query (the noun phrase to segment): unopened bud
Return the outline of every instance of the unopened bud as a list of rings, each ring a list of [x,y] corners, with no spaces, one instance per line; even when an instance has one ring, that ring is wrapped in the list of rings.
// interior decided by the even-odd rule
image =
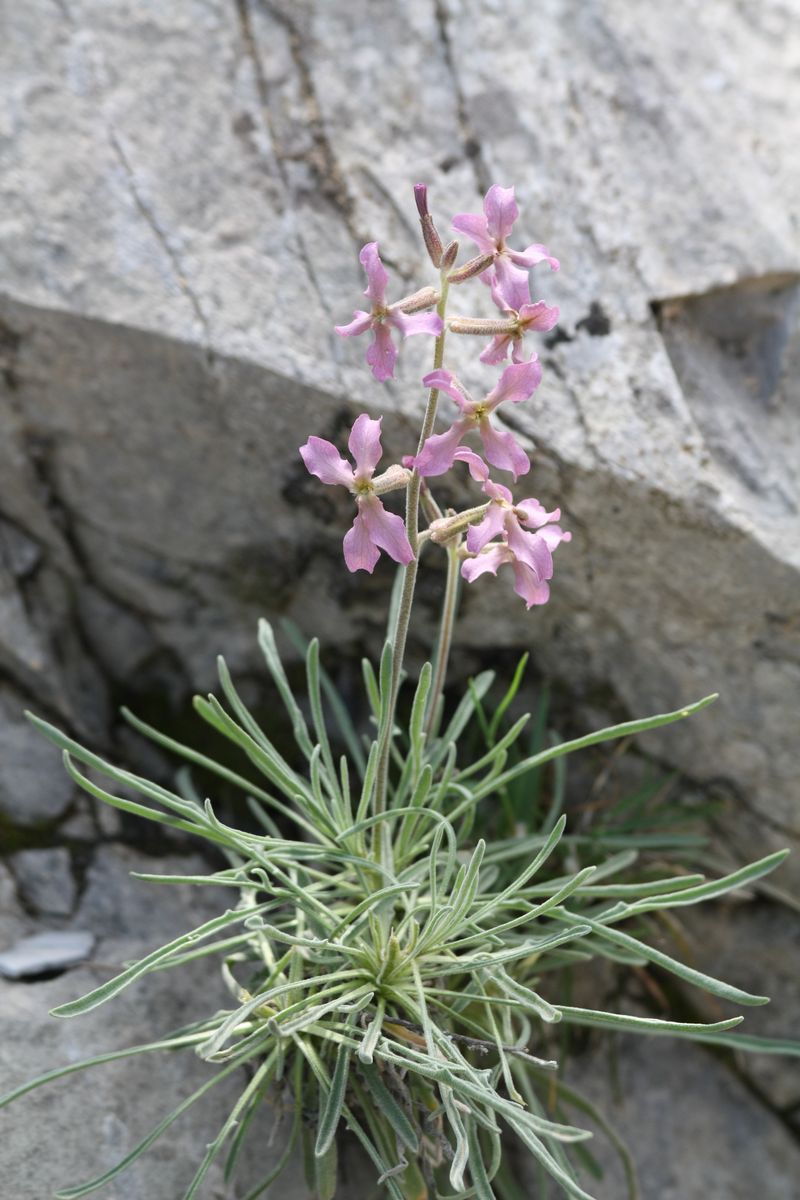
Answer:
[[[459,246],[458,241],[452,241],[444,250],[441,257],[441,269],[448,272],[454,264],[458,254]]]
[[[439,544],[444,544],[463,533],[469,526],[484,515],[489,507],[488,503],[435,520],[429,525],[428,530],[431,540]]]
[[[518,322],[514,319],[488,319],[454,316],[448,322],[448,328],[452,333],[485,336],[491,336],[507,334],[512,334],[518,330]]]
[[[432,263],[437,269],[441,266],[443,248],[442,242],[428,209],[427,198],[427,185],[421,183],[414,185],[414,196],[419,215],[424,242]]]
[[[392,309],[398,309],[407,315],[428,309],[438,304],[440,297],[435,288],[429,286],[423,288],[392,305]]]
[[[450,283],[457,284],[461,283],[475,276],[483,273],[487,268],[491,266],[494,260],[494,254],[488,253],[477,256],[466,263],[461,267],[449,274],[448,279]]]
[[[393,464],[380,475],[372,479],[372,491],[374,495],[379,495],[406,487],[411,477],[411,471],[398,464]]]

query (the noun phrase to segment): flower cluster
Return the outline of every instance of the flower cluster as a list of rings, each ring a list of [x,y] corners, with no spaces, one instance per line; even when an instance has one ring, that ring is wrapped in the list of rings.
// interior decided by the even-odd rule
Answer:
[[[490,477],[490,467],[510,474],[515,482],[532,468],[528,453],[512,433],[497,427],[493,418],[502,405],[518,405],[528,400],[541,382],[542,368],[533,349],[526,359],[524,344],[528,333],[553,329],[559,318],[558,309],[530,296],[530,271],[542,263],[557,271],[560,263],[538,242],[516,251],[508,243],[519,214],[513,189],[493,185],[485,196],[482,213],[455,215],[451,228],[474,243],[478,254],[457,267],[458,242],[444,246],[428,210],[426,186],[418,183],[414,190],[424,241],[433,265],[439,270],[439,287],[426,286],[392,303],[387,302],[388,276],[375,241],[364,246],[359,257],[366,274],[370,310],[356,310],[350,324],[335,327],[343,338],[372,334],[365,358],[377,381],[393,379],[398,350],[392,335],[428,334],[436,339],[434,367],[421,381],[430,392],[423,431],[415,456],[407,456],[376,478],[374,472],[381,457],[380,422],[362,413],[354,423],[348,444],[355,465],[346,462],[331,442],[311,436],[300,451],[307,469],[324,483],[345,486],[355,498],[358,513],[343,542],[347,568],[372,572],[382,551],[401,565],[416,563],[424,542],[455,544],[463,578],[469,582],[508,563],[513,569],[516,590],[528,607],[548,601],[555,546],[571,537],[558,526],[559,511],[548,512],[534,497],[515,502],[508,488]],[[478,358],[489,366],[512,360],[482,399],[474,399],[453,372],[442,365],[445,333],[489,337]],[[441,514],[426,482],[427,511],[434,514],[427,530],[416,531],[422,481],[445,474],[458,461],[464,461],[488,500],[461,513]],[[447,315],[448,291],[474,277],[484,282],[499,313],[496,319]],[[406,521],[386,510],[378,496],[401,487],[407,490]],[[443,432],[434,432],[440,392],[454,402],[458,413]],[[480,440],[483,457],[464,443],[474,432]]]

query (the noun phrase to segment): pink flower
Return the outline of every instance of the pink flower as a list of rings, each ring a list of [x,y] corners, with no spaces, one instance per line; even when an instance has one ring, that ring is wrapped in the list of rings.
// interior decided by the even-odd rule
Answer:
[[[373,478],[375,469],[382,455],[380,435],[381,419],[370,419],[367,414],[361,414],[354,423],[348,441],[354,467],[341,457],[335,446],[329,441],[313,436],[299,450],[307,470],[326,484],[345,486],[355,496],[358,510],[352,526],[344,538],[343,546],[346,565],[351,572],[362,569],[372,573],[382,549],[398,563],[407,564],[414,559],[403,519],[386,511],[377,495],[406,485],[408,473],[398,466],[391,467],[379,477]]]
[[[530,459],[512,434],[496,430],[490,422],[490,414],[504,401],[516,404],[528,399],[541,380],[541,368],[535,355],[531,361],[512,365],[505,369],[494,389],[481,401],[474,401],[453,374],[441,368],[424,376],[423,382],[426,386],[443,390],[456,402],[462,414],[445,433],[429,437],[415,460],[416,468],[422,476],[440,475],[449,469],[455,458],[457,448],[465,436],[475,428],[480,433],[486,458],[496,467],[512,472],[514,479],[530,470]]]
[[[506,359],[510,347],[512,360],[515,364],[524,361],[522,354],[523,335],[527,330],[550,331],[557,323],[560,315],[558,307],[548,305],[543,301],[531,302],[528,280],[526,276],[514,277],[501,282],[496,273],[492,273],[489,280],[493,300],[506,316],[515,320],[516,328],[512,331],[494,335],[491,342],[480,355],[480,361],[495,365]]]
[[[380,259],[377,242],[364,245],[359,255],[359,259],[367,274],[368,284],[364,294],[371,300],[371,311],[355,310],[353,320],[347,325],[335,327],[337,333],[344,337],[357,336],[370,330],[374,332],[374,340],[367,350],[366,360],[372,369],[373,376],[381,382],[393,377],[398,352],[391,337],[390,326],[406,337],[422,333],[438,336],[442,330],[442,319],[434,313],[418,312],[409,316],[409,310],[428,308],[437,302],[437,296],[433,288],[427,288],[392,305],[387,305],[385,297],[388,275]]]
[[[549,598],[549,580],[553,574],[552,552],[560,542],[571,540],[571,534],[562,530],[555,522],[561,517],[558,509],[548,513],[537,499],[530,498],[514,504],[510,490],[487,479],[482,490],[492,499],[482,522],[468,527],[466,545],[471,556],[462,563],[461,574],[469,583],[488,571],[494,575],[502,564],[511,564],[515,575],[514,591],[525,600],[528,609],[533,605],[546,603]]]
[[[484,214],[459,214],[453,218],[452,227],[472,240],[477,246],[480,252],[494,255],[494,264],[497,277],[502,281],[525,276],[525,271],[542,262],[548,262],[553,270],[559,269],[559,263],[542,244],[532,244],[522,251],[514,251],[505,244],[519,213],[514,196],[514,188],[503,188],[495,184],[488,191],[484,199]]]

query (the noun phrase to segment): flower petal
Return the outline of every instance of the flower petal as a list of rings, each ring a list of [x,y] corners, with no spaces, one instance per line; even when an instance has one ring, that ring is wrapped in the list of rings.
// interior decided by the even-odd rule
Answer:
[[[372,419],[365,413],[361,413],[354,423],[348,441],[349,450],[355,465],[354,475],[360,477],[371,478],[382,455],[381,436],[381,422],[382,418]]]
[[[352,572],[362,569],[367,571],[371,574],[379,558],[379,551],[373,542],[361,511],[356,516],[352,526],[343,539],[344,558],[348,569]]]
[[[360,252],[359,259],[367,274],[368,284],[364,294],[372,301],[373,307],[382,307],[385,303],[385,293],[388,282],[388,274],[383,265],[378,252],[378,242],[373,242],[365,245]]]
[[[525,564],[535,575],[539,582],[551,578],[553,573],[553,564],[552,555],[548,545],[540,534],[524,531],[511,514],[505,523],[507,544],[514,554],[516,560]]]
[[[484,211],[486,215],[488,233],[496,242],[501,243],[508,237],[519,214],[515,198],[514,188],[504,188],[498,185],[493,185],[486,194],[484,201]]]
[[[466,537],[467,550],[472,553],[478,553],[494,538],[503,532],[505,519],[505,511],[499,504],[490,504],[485,516],[481,522],[469,526]]]
[[[512,343],[512,335],[508,334],[503,334],[494,336],[488,346],[483,350],[479,356],[479,360],[487,364],[494,365],[504,361],[508,356],[508,350]],[[520,339],[514,339],[515,345]]]
[[[373,320],[372,314],[366,312],[362,310],[355,310],[353,319],[349,324],[340,326],[334,326],[335,330],[339,335],[344,337],[357,336],[364,333],[371,327]]]
[[[498,431],[491,424],[487,417],[480,422],[479,429],[483,444],[485,456],[490,463],[500,469],[510,471],[516,480],[519,475],[527,474],[531,466],[529,457],[511,433]]]
[[[385,552],[397,562],[406,565],[414,559],[414,554],[408,539],[405,523],[399,516],[388,512],[376,495],[359,500],[360,515],[373,543]]]
[[[518,312],[523,306],[531,303],[529,280],[527,272],[518,271],[514,268],[510,268],[504,256],[500,256],[497,261],[500,270],[494,272],[490,284],[491,296],[496,305],[504,312],[509,311]]]
[[[487,217],[483,214],[458,214],[452,220],[451,227],[474,242],[477,246],[481,253],[494,253],[496,249],[494,241],[487,231]]]
[[[498,568],[505,563],[513,562],[513,555],[503,543],[492,546],[475,557],[466,559],[462,562],[461,573],[463,578],[470,582],[487,572],[496,575]]]
[[[477,453],[466,447],[460,447],[455,451],[454,460],[467,463],[471,477],[478,482],[484,482],[488,480],[489,472],[487,465]]]
[[[420,475],[433,476],[444,474],[452,465],[458,445],[470,428],[471,423],[459,419],[449,429],[440,435],[433,435],[426,440],[420,452],[413,462]]]
[[[422,382],[424,386],[437,389],[444,392],[454,400],[463,413],[471,410],[473,402],[461,383],[453,373],[445,369],[440,368],[429,373],[423,377]]]
[[[509,249],[507,252],[512,261],[519,267],[531,268],[543,262],[547,262],[554,271],[559,269],[560,265],[559,260],[552,256],[544,245],[538,244],[532,244],[523,251],[514,251]]]
[[[328,440],[312,436],[300,447],[299,452],[308,471],[327,485],[341,485],[351,489],[354,477],[352,467],[342,458],[334,445]]]
[[[570,542],[573,538],[571,532],[562,530],[559,525],[548,525],[539,530],[539,536],[543,538],[552,552],[561,542]]]
[[[541,581],[522,563],[514,562],[513,567],[515,578],[514,591],[525,600],[527,609],[535,605],[541,605],[548,601],[550,593],[548,582]]]
[[[439,337],[443,328],[443,320],[434,312],[425,312],[414,314],[407,314],[400,311],[392,311],[386,320],[400,331],[404,337],[412,336],[418,334],[428,334]]]
[[[558,323],[560,312],[559,308],[555,306],[548,306],[543,300],[535,303],[526,303],[519,310],[519,319],[526,329],[542,331],[549,331]]]
[[[551,512],[547,511],[537,498],[527,498],[515,503],[515,510],[523,512],[523,523],[533,529],[537,529],[551,521],[557,521],[560,517],[560,509],[556,509]]]
[[[389,328],[385,324],[376,323],[374,327],[374,340],[367,349],[366,360],[371,367],[374,378],[380,381],[385,381],[394,377],[394,366],[397,358],[398,352],[392,340]]]
[[[542,376],[542,369],[537,357],[533,356],[529,362],[513,363],[504,370],[497,384],[485,398],[484,405],[490,412],[504,402],[517,404],[527,400],[539,384]]]
[[[495,273],[498,287],[509,302],[513,299],[517,302],[514,306],[517,311],[521,303],[527,303],[531,301],[529,276],[528,271],[517,266],[511,261],[512,251],[506,249],[495,259]]]

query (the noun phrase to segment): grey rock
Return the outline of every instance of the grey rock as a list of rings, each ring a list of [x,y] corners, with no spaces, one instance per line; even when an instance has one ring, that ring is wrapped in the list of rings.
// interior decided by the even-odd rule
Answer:
[[[59,752],[47,743],[26,720],[12,698],[13,694],[0,688],[0,815],[13,824],[21,826],[35,826],[54,822],[65,813],[69,806],[73,795],[73,784],[64,771]]]
[[[398,385],[375,390],[361,361],[363,347],[331,332],[359,301],[358,245],[376,237],[396,265],[399,287],[426,280],[408,187],[425,176],[437,215],[474,209],[489,182],[516,183],[523,211],[520,236],[548,242],[564,266],[536,283],[562,309],[562,340],[541,346],[546,378],[534,401],[511,419],[539,448],[531,490],[563,510],[575,540],[560,553],[552,603],[529,617],[504,581],[481,580],[465,597],[459,660],[464,670],[486,646],[534,646],[538,664],[586,701],[606,695],[605,713],[667,710],[718,688],[722,699],[702,717],[648,739],[651,750],[702,779],[729,777],[763,818],[762,843],[778,844],[798,834],[795,705],[800,669],[798,632],[797,307],[800,249],[791,211],[800,181],[791,11],[780,1],[694,4],[681,0],[641,21],[636,5],[426,0],[391,6],[187,1],[145,10],[128,0],[35,0],[14,8],[0,52],[9,100],[0,127],[3,278],[0,468],[2,514],[41,555],[20,573],[18,549],[7,572],[0,660],[16,681],[76,727],[106,733],[110,662],[135,692],[144,657],[161,654],[181,688],[208,684],[216,649],[249,674],[259,669],[251,640],[256,615],[287,613],[345,653],[378,643],[390,569],[369,580],[344,578],[338,549],[351,504],[304,477],[295,450],[310,432],[336,437],[361,405],[384,415],[390,449],[408,451],[421,400],[422,338],[409,344]],[[453,361],[478,388],[490,375],[474,366],[473,347],[455,346]],[[430,612],[414,638],[417,656],[431,627]],[[434,577],[421,592],[429,607],[439,585]]]
[[[620,1037],[612,1048],[595,1041],[592,1051],[570,1059],[565,1079],[599,1107],[626,1142],[638,1167],[643,1200],[750,1200],[761,1193],[773,1200],[792,1200],[796,1196],[800,1154],[797,1142],[767,1107],[763,1107],[734,1076],[699,1046],[662,1039]],[[627,1194],[619,1159],[599,1130],[589,1147],[605,1171],[601,1183],[584,1176],[583,1184],[599,1200],[615,1200]],[[581,1127],[590,1127],[583,1115],[571,1109],[569,1114]]]
[[[22,979],[49,971],[62,970],[86,960],[91,953],[95,940],[93,933],[77,930],[55,930],[32,934],[0,953],[0,972],[6,979]]]
[[[77,892],[69,851],[61,846],[49,849],[20,851],[12,857],[11,864],[21,896],[26,905],[38,913],[60,916],[69,916],[75,904]]]
[[[4,1092],[48,1071],[106,1052],[155,1040],[227,1004],[217,965],[201,962],[179,970],[157,973],[141,980],[94,1014],[94,1019],[54,1020],[48,1010],[88,992],[132,960],[223,910],[226,901],[215,888],[161,887],[128,878],[129,870],[170,873],[203,871],[202,858],[151,858],[116,848],[102,849],[75,922],[92,930],[83,938],[101,937],[91,962],[53,980],[33,984],[0,981],[0,1072]],[[109,1168],[130,1151],[168,1112],[208,1079],[211,1069],[190,1050],[168,1055],[144,1055],[80,1072],[22,1098],[4,1110],[0,1168],[6,1190],[20,1200],[41,1200],[58,1188],[83,1181]],[[134,1166],[105,1189],[111,1200],[169,1200],[184,1193],[209,1141],[213,1139],[247,1081],[244,1073],[218,1085],[180,1120]],[[279,1122],[281,1096],[276,1093],[265,1106],[260,1125],[243,1153],[243,1180],[251,1188],[280,1155],[286,1130]],[[203,1200],[234,1200],[244,1192],[224,1184],[221,1164],[213,1167],[200,1194]],[[309,1200],[300,1162],[293,1162],[280,1187],[287,1200]]]

